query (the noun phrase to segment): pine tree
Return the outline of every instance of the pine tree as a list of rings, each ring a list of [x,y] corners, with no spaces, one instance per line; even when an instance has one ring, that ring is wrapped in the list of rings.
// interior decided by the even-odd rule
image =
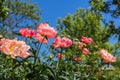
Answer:
[[[7,36],[5,37],[8,37],[14,35],[11,31],[18,32],[18,29],[22,27],[29,27],[34,28],[36,27],[38,23],[41,18],[40,17],[41,11],[38,7],[37,4],[33,4],[33,3],[31,4],[32,1],[28,0],[23,1],[15,0],[8,0],[4,2],[6,8],[10,9],[10,11],[7,16],[7,17],[2,19],[0,23],[0,29],[5,32],[1,32],[1,34],[6,34]]]

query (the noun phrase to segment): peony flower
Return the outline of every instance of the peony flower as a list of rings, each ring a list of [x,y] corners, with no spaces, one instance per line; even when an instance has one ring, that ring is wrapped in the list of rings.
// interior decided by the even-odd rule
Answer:
[[[81,41],[88,44],[92,44],[93,40],[92,38],[88,38],[83,36],[81,37]]]
[[[31,56],[32,55],[31,51],[30,53],[26,52],[25,54],[20,54],[20,57],[25,58],[29,57],[28,56],[28,55]]]
[[[93,40],[92,38],[88,38],[87,40],[88,44],[92,44]]]
[[[38,33],[46,36],[49,38],[54,38],[56,36],[57,32],[54,28],[51,27],[47,24],[46,23],[44,24],[41,23],[41,25],[40,23],[37,29]]]
[[[67,48],[71,46],[72,44],[72,40],[68,39],[70,38],[63,37],[61,40],[61,45],[59,45],[63,48]]]
[[[55,40],[54,40],[52,45],[56,48],[62,47],[63,48],[67,48],[71,46],[72,44],[72,40],[69,39],[65,37],[62,38],[58,36]]]
[[[36,39],[40,42],[46,44],[48,41],[49,40],[45,38],[47,37],[40,35],[42,34],[37,33],[35,36]]]
[[[59,48],[61,45],[61,37],[59,36],[53,41],[52,45],[56,48]]]
[[[74,57],[73,60],[76,61],[82,61],[82,58],[78,57]]]
[[[109,54],[107,50],[103,49],[99,51],[101,57],[104,61],[105,63],[112,62],[116,62],[116,59],[113,55]]]
[[[87,48],[83,48],[82,53],[86,55],[90,52],[89,51]]]
[[[2,39],[0,42],[0,49],[1,51],[15,59],[16,59],[17,55],[18,56],[22,58],[27,58],[27,57],[32,55],[32,53],[30,53],[26,52],[30,49],[30,46],[26,45],[27,44],[23,41],[19,41],[16,39],[11,40],[9,39]]]
[[[60,59],[64,59],[66,57],[63,55],[60,54],[62,53],[57,53],[57,57]]]
[[[22,36],[27,37],[31,37],[35,35],[36,34],[34,30],[31,30],[27,28],[21,28],[20,31],[19,31]]]

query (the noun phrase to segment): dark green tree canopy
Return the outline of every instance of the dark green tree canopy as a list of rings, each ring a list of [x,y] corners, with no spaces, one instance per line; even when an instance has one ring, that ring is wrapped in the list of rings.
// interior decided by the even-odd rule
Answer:
[[[0,21],[1,23],[1,19],[6,17],[8,15],[9,9],[5,7],[5,0],[0,0]]]
[[[16,31],[18,32],[18,29],[22,27],[29,27],[34,28],[36,27],[35,24],[37,25],[38,24],[40,19],[41,19],[40,14],[41,14],[41,10],[39,8],[37,4],[32,3],[32,1],[30,0],[21,1],[17,0],[8,0],[4,2],[4,6],[10,10],[10,11],[7,16],[6,18],[1,18],[0,26],[0,30],[5,32],[1,32],[1,34],[8,33],[9,34],[9,35],[9,37],[11,33],[11,35],[12,37],[13,33],[12,34],[11,31],[17,32]],[[10,33],[9,33],[7,32],[9,32],[11,32]]]
[[[120,0],[90,0],[90,5],[91,3],[92,9],[93,9],[97,11],[100,11],[106,13],[110,13],[112,17],[119,17],[120,15]]]
[[[93,10],[79,9],[73,14],[69,14],[63,19],[58,19],[58,23],[57,25],[59,33],[60,36],[64,36],[69,38],[73,40],[73,43],[74,45],[72,46],[68,49],[59,49],[54,51],[54,53],[60,52],[61,54],[65,55],[68,60],[69,65],[74,64],[72,67],[67,68],[65,67],[69,67],[68,66],[66,61],[66,65],[62,66],[61,68],[63,67],[69,70],[68,74],[69,73],[74,74],[81,76],[81,78],[86,79],[87,79],[85,75],[86,74],[88,74],[90,80],[92,80],[96,79],[97,75],[95,74],[100,71],[99,70],[101,71],[101,67],[104,67],[101,65],[105,65],[101,59],[100,60],[99,50],[103,49],[107,49],[110,53],[114,55],[118,55],[119,53],[119,45],[118,43],[112,44],[109,41],[110,39],[113,35],[115,27],[113,22],[104,24],[103,21],[103,17],[100,13]],[[74,43],[74,41],[78,41],[78,42],[82,41],[79,39],[83,36],[90,37],[93,39],[93,44],[84,47],[89,48],[90,54],[86,56],[82,54],[82,53],[79,48],[77,44],[75,44]],[[83,61],[83,62],[77,64],[71,63],[69,61],[70,59],[71,61],[74,56],[81,57]],[[101,79],[108,79],[111,77],[109,76],[108,78],[104,78],[102,75],[98,78]],[[120,69],[119,68],[119,65],[116,64],[116,70]],[[76,71],[77,68],[79,70],[77,74]],[[103,75],[107,75],[109,73],[105,72],[107,73]],[[120,73],[116,73],[117,76]],[[92,67],[89,66],[92,65]],[[113,65],[112,63],[111,65]],[[99,65],[99,69],[98,67]],[[80,79],[79,77],[78,79]],[[111,26],[113,27],[110,27]],[[109,67],[109,64],[108,65]],[[71,71],[72,70],[74,71]]]
[[[106,25],[101,24],[102,16],[98,14],[97,14],[93,11],[82,9],[78,9],[75,14],[71,15],[70,13],[69,15],[64,18],[66,19],[60,20],[62,19],[58,20],[58,27],[60,30],[62,35],[70,36],[72,38],[78,38],[78,39],[82,36],[86,36],[94,38],[95,41],[97,42],[97,41],[102,43],[104,42],[108,42],[109,40],[109,36],[110,38],[109,34],[111,33],[110,28]]]
[[[102,13],[106,13],[104,14],[109,15],[111,16],[108,16],[114,18],[110,20],[109,21],[105,21],[107,18],[108,17],[104,17],[103,21],[105,22],[103,23],[109,25],[109,26],[111,30],[111,32],[110,36],[111,34],[116,35],[120,42],[120,24],[115,25],[115,20],[112,20],[115,19],[120,20],[120,0],[89,0],[89,1],[91,5],[91,9],[98,13],[100,13],[102,16]]]

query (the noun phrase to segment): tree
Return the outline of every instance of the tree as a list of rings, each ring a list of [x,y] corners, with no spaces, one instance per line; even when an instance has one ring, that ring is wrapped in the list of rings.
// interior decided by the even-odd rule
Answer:
[[[26,26],[33,28],[35,27],[35,23],[37,25],[40,19],[41,10],[38,8],[37,4],[33,4],[29,3],[32,1],[28,0],[23,1],[15,0],[8,0],[4,2],[5,6],[10,9],[10,13],[9,11],[7,18],[1,20],[0,25],[1,30],[5,32],[1,32],[1,34],[9,33],[7,35],[7,36],[11,36],[14,34],[12,33],[11,32],[11,31],[15,31],[15,32],[17,31],[18,33],[18,29],[21,27],[28,27]],[[5,29],[7,30],[9,31],[5,31]]]
[[[110,13],[112,17],[116,18],[120,16],[120,1],[118,0],[107,0],[109,1],[103,0],[89,0],[92,8],[93,10],[102,12],[106,13]]]
[[[107,17],[104,17],[103,20],[105,24],[109,25],[109,26],[112,31],[110,35],[113,34],[111,35],[116,35],[119,41],[120,41],[120,24],[115,25],[115,20],[114,22],[115,19],[119,20],[120,18],[119,19],[120,15],[120,0],[89,0],[89,1],[91,5],[91,9],[98,13],[99,11],[100,14],[105,13],[107,15],[111,15],[108,17],[112,17],[114,19],[107,21],[106,22]]]
[[[38,34],[38,40],[36,40],[36,36],[32,35],[31,36],[33,37],[28,37],[24,39],[28,40],[26,42],[31,41],[30,44],[32,43],[33,45],[30,50],[33,54],[33,55],[27,53],[25,49],[29,50],[27,49],[29,48],[26,44],[25,42],[21,42],[15,39],[13,40],[9,39],[10,43],[9,45],[3,44],[6,42],[0,42],[0,48],[2,45],[3,49],[0,50],[4,52],[8,55],[1,54],[0,57],[1,62],[0,63],[0,78],[3,79],[21,79],[27,79],[56,80],[86,80],[88,79],[93,80],[120,79],[119,65],[116,65],[120,62],[113,63],[111,62],[115,62],[115,58],[114,56],[118,55],[117,52],[119,49],[119,44],[115,44],[111,45],[109,41],[111,37],[115,32],[116,28],[113,22],[108,23],[103,21],[103,17],[101,13],[101,7],[103,7],[104,0],[101,1],[97,0],[96,3],[99,4],[94,7],[95,9],[86,10],[84,9],[78,9],[75,14],[71,14],[67,15],[64,19],[59,19],[58,22],[57,28],[59,32],[58,36],[63,38],[57,41],[60,44],[54,44],[58,46],[54,48],[54,45],[48,46],[49,51],[48,52],[46,51],[42,53],[50,53],[50,57],[49,57],[45,55],[43,60],[38,55],[40,51],[44,38],[46,42],[52,35],[50,34],[56,35],[56,31],[52,28],[48,27],[50,26],[46,24],[42,24],[39,28],[40,31],[36,31]],[[18,31],[18,30],[21,26],[25,27],[27,26],[31,28],[32,28],[37,25],[33,23],[29,25],[28,25],[31,21],[35,20],[36,24],[40,18],[36,15],[37,13],[35,5],[29,4],[26,2],[21,2],[17,0],[8,0],[8,2],[6,2],[6,6],[10,9],[10,12],[7,18],[2,19],[1,28],[3,28],[4,26],[3,33],[5,28],[6,29],[12,31]],[[108,58],[112,59],[112,61],[107,61],[104,59],[100,57],[100,53],[101,49],[105,51],[106,51],[104,56]],[[88,42],[84,41],[82,41],[82,38],[87,39]],[[69,44],[70,41],[70,46],[65,46]],[[25,37],[26,33],[25,35],[22,35]],[[25,54],[25,57],[24,55],[20,54]],[[28,55],[27,57],[26,59],[26,55]],[[95,5],[95,3],[92,4]],[[23,22],[26,21],[26,23]],[[29,30],[28,33],[29,35]],[[115,67],[112,66],[114,65]]]
[[[35,4],[31,3],[31,0],[19,1],[21,0],[0,0],[0,10],[3,10],[1,11],[3,12],[0,11],[0,34],[3,35],[4,38],[13,38],[11,39],[15,38],[16,32],[18,32],[21,27],[27,27],[34,28],[36,27],[38,23],[41,18],[40,17],[41,11],[38,7],[37,4]],[[11,71],[12,69],[12,67],[11,66],[16,64],[17,65],[21,64],[18,62],[20,61],[13,60],[8,57],[7,57],[0,52],[0,58],[1,62],[0,69],[1,67],[0,72],[0,79],[13,79],[12,76],[13,74],[11,73],[15,71]],[[15,76],[20,78],[18,79],[22,79],[20,77],[24,76],[25,75],[20,73],[22,73],[22,71],[18,69],[22,69],[23,71],[23,67],[19,66],[19,68],[16,68],[16,72],[17,76]],[[7,11],[9,8],[9,12]],[[17,38],[19,38],[18,35]],[[7,16],[6,14],[7,12]],[[21,37],[20,39],[22,39]]]
[[[107,34],[112,37],[112,36],[116,36],[117,37],[113,38],[117,40],[116,44],[118,44],[118,50],[117,48],[116,52],[118,59],[116,63],[113,65],[116,65],[116,69],[117,67],[119,70],[120,65],[118,64],[120,61],[120,56],[119,58],[120,54],[120,50],[119,52],[120,46],[119,48],[120,42],[120,24],[119,23],[115,24],[116,22],[114,21],[118,20],[119,22],[120,18],[120,0],[89,0],[91,5],[91,9],[95,11],[100,13],[101,14],[105,13],[104,14],[109,15],[109,17],[112,17],[110,21],[110,18],[109,20],[105,20],[108,18],[106,17],[103,18],[104,24],[108,25],[109,27],[109,31],[112,33]],[[116,72],[115,72],[113,73],[118,73]]]
[[[101,67],[102,69],[103,65],[108,65],[109,67],[109,64],[106,64],[100,59],[99,52],[100,49],[106,49],[115,55],[118,48],[118,44],[111,45],[109,42],[110,35],[109,34],[111,33],[110,29],[108,25],[101,24],[102,17],[101,14],[97,13],[96,12],[92,10],[78,9],[75,14],[71,15],[72,14],[67,15],[63,20],[59,19],[58,22],[58,29],[60,32],[59,36],[64,36],[69,38],[73,40],[73,42],[74,46],[73,46],[68,49],[63,49],[63,48],[56,50],[55,48],[54,53],[58,53],[59,52],[66,57],[65,61],[61,61],[60,59],[59,69],[55,71],[59,72],[57,74],[68,78],[69,79],[74,79],[72,78],[79,79],[87,79],[89,76],[89,79],[108,79],[101,74],[103,74],[108,72],[110,72],[105,69],[103,70],[106,70],[102,72]],[[78,46],[80,44],[74,44],[74,41],[80,42],[81,40],[79,39],[83,36],[86,36],[92,38],[93,40],[93,44],[85,46],[85,47],[89,49],[90,53],[88,55],[84,55]],[[72,61],[74,56],[75,58],[76,56],[82,58],[82,61],[80,62]],[[67,75],[68,73],[69,77],[68,77],[64,75]],[[65,74],[62,74],[63,73]]]
[[[9,11],[9,9],[5,7],[5,0],[1,0],[0,3],[0,11],[1,9],[0,16],[0,21],[1,23],[1,19],[6,17]]]

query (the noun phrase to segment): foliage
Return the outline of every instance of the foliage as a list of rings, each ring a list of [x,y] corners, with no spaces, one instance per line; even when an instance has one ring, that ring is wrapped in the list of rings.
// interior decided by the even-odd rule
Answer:
[[[98,13],[102,14],[105,13],[107,15],[112,15],[108,17],[112,17],[112,19],[107,20],[107,19],[106,15],[103,20],[104,23],[108,25],[109,25],[111,32],[110,30],[111,34],[108,35],[116,35],[116,36],[120,42],[120,25],[119,24],[115,24],[115,20],[117,19],[118,21],[120,18],[120,0],[89,0],[89,1],[91,5],[91,10],[93,10]]]
[[[90,52],[89,56],[87,56],[81,55],[81,53],[78,48],[79,47],[74,46],[69,49],[63,50],[61,50],[61,54],[62,53],[67,56],[77,56],[75,55],[82,57],[86,63],[82,64],[82,63],[79,65],[84,66],[83,72],[80,70],[81,73],[78,74],[80,74],[84,73],[86,75],[81,75],[84,77],[83,79],[87,79],[89,77],[89,78],[90,80],[93,79],[108,79],[104,77],[101,73],[102,72],[101,69],[105,64],[101,62],[99,57],[98,56],[98,50],[100,50],[102,48],[108,49],[109,51],[115,55],[119,54],[117,52],[119,48],[120,47],[117,47],[119,44],[112,45],[108,42],[111,36],[112,35],[110,35],[112,31],[110,27],[107,25],[101,24],[102,17],[101,14],[97,13],[92,10],[92,11],[81,9],[79,9],[79,11],[78,9],[74,15],[70,15],[70,14],[63,19],[64,20],[59,19],[58,22],[58,30],[60,31],[60,35],[63,36],[63,35],[72,39],[79,42],[81,36],[87,36],[93,38],[93,42],[94,41],[92,45],[88,45],[87,47],[90,51]],[[102,75],[99,75],[99,78],[98,77],[97,73],[99,73]],[[118,72],[117,74],[118,76],[120,72]],[[103,75],[107,75],[107,73]],[[73,65],[76,67],[78,66]],[[81,69],[80,66],[79,69]],[[68,70],[69,71],[73,69]],[[90,75],[88,76],[88,73]],[[109,65],[108,63],[107,65]],[[118,48],[115,48],[116,47]],[[89,72],[90,71],[92,72]]]
[[[5,7],[5,0],[1,0],[0,3],[0,11],[1,9],[0,16],[0,23],[1,21],[2,18],[6,18],[8,14],[9,10],[9,9]]]
[[[1,57],[1,63],[0,70],[1,68],[0,77],[2,79],[17,79],[19,80],[24,79],[28,80],[30,79],[34,80],[38,79],[43,80],[49,79],[47,80],[69,80],[76,79],[74,80],[81,79],[88,79],[89,76],[89,79],[107,79],[103,76],[98,74],[102,74],[103,71],[101,71],[102,66],[106,64],[100,59],[100,58],[98,50],[100,50],[99,48],[94,46],[94,43],[90,42],[90,44],[88,43],[87,45],[87,42],[85,47],[87,47],[90,51],[90,53],[88,54],[83,54],[83,53],[79,48],[79,44],[74,44],[74,42],[72,46],[70,42],[70,45],[71,46],[59,48],[58,49],[53,47],[51,44],[50,48],[48,45],[50,52],[51,50],[50,56],[43,56],[43,55],[39,57],[40,53],[42,53],[40,50],[42,46],[43,43],[37,39],[34,35],[29,36],[29,37],[24,35],[26,35],[32,34],[28,32],[26,33],[25,34],[22,30],[21,34],[25,36],[25,37],[30,40],[25,41],[31,41],[30,44],[32,43],[31,47],[30,52],[34,53],[32,54],[34,55],[27,57],[29,58],[24,58],[20,56],[18,54],[20,53],[14,53],[15,48],[19,50],[16,46],[20,47],[17,45],[17,41],[16,43],[4,46],[3,46],[5,42],[4,43],[0,42],[1,46],[0,50],[2,51]],[[46,28],[46,23],[45,25],[41,24],[40,24],[37,29],[37,35],[38,33],[41,35],[48,39],[49,39],[49,32],[45,32]],[[65,59],[60,57],[56,56],[56,52],[57,54],[58,52],[63,53],[61,54],[65,55]],[[81,60],[73,60],[73,57],[77,56],[75,57],[80,57],[83,59]],[[57,32],[52,29],[54,28],[50,28],[48,24],[47,27],[48,28],[53,30],[50,30],[51,33],[55,32],[55,33]],[[8,54],[6,55],[2,53],[4,51],[6,52],[7,48],[10,52],[5,54]],[[64,38],[68,41],[63,40],[65,41],[64,44],[69,45],[69,44],[65,44],[70,40],[66,38]],[[13,54],[14,56],[15,54],[18,55],[15,59],[14,57],[9,57]],[[40,30],[40,26],[44,29],[42,33]],[[20,55],[25,54],[21,52]],[[73,41],[76,43],[79,41]],[[44,41],[44,38],[42,38],[43,40],[41,41]],[[63,46],[63,43],[61,43],[62,45],[60,46]],[[53,33],[54,37],[56,34],[55,35]],[[2,38],[1,42],[3,40]],[[24,46],[23,46],[24,48],[26,47]],[[22,45],[21,48],[22,50]],[[90,39],[89,37],[88,39]],[[44,44],[46,44],[45,42]],[[110,46],[109,44],[108,46]],[[74,50],[74,54],[73,52]],[[58,57],[58,59],[56,58]],[[94,49],[96,50],[93,50]],[[2,59],[3,58],[5,59]]]
[[[37,25],[39,20],[41,19],[40,17],[41,11],[38,7],[37,4],[31,3],[31,1],[29,0],[22,1],[16,0],[8,0],[4,2],[4,6],[10,10],[10,11],[7,16],[7,18],[1,19],[0,26],[0,30],[4,29],[4,32],[0,33],[3,34],[7,34],[3,36],[9,37],[15,35],[13,32],[18,32],[19,28],[22,27],[29,27],[34,28],[36,27],[35,24]],[[5,30],[6,28],[6,32]],[[12,34],[11,32],[12,30]]]
[[[106,13],[110,13],[112,17],[119,17],[120,15],[120,1],[118,0],[89,0],[93,10],[102,12]]]
[[[40,20],[39,14],[39,10],[38,10],[36,5],[34,4],[30,4],[30,3],[17,0],[8,0],[5,4],[7,8],[11,9],[10,10],[9,14],[6,19],[5,17],[0,24],[1,29],[0,34],[5,34],[0,36],[0,79],[2,80],[6,80],[10,79],[11,80],[119,80],[120,78],[120,70],[119,72],[120,67],[119,62],[120,62],[119,51],[119,43],[111,44],[109,41],[111,37],[115,34],[118,29],[116,29],[114,22],[106,23],[106,20],[104,23],[103,17],[101,13],[103,9],[108,10],[105,6],[105,1],[103,0],[90,0],[91,6],[92,4],[92,10],[78,9],[75,14],[71,14],[67,15],[64,19],[58,19],[58,23],[57,26],[58,34],[55,29],[50,27],[47,23],[37,25],[39,18]],[[28,51],[32,53],[32,55],[29,55],[26,53],[28,56],[24,57],[18,55],[26,54],[21,52],[24,52],[25,45],[21,46],[22,45],[18,45],[16,40],[16,43],[10,43],[2,42],[3,39],[10,38],[11,41],[17,37],[11,37],[11,35],[8,35],[7,32],[8,29],[11,34],[15,34],[15,36],[17,31],[21,32],[16,35],[22,36],[21,40],[25,43],[31,47]],[[47,43],[50,39],[51,38],[55,38],[55,39],[52,44],[47,44]],[[109,52],[103,52],[103,57],[101,57],[100,50],[104,50]],[[106,61],[103,59],[110,59],[106,62],[103,61]],[[32,29],[34,26],[35,30]],[[15,51],[19,51],[17,52],[15,54]],[[11,57],[11,55],[13,56],[15,57]],[[108,55],[112,55],[108,57]],[[26,28],[24,27],[29,26]],[[5,52],[10,51],[7,53]],[[7,35],[7,36],[4,35],[7,34]]]

